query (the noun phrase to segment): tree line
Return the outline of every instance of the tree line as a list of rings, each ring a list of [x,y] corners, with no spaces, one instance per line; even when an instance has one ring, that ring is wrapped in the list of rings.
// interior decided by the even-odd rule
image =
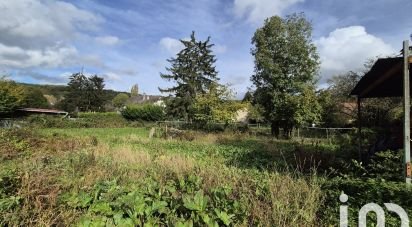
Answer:
[[[239,109],[247,108],[251,119],[255,121],[270,123],[272,135],[279,136],[281,128],[284,136],[289,138],[293,128],[316,124],[328,127],[340,127],[354,125],[356,106],[354,98],[349,96],[351,90],[361,78],[361,73],[349,72],[333,76],[328,82],[330,86],[326,89],[317,89],[316,84],[319,79],[319,72],[320,64],[319,55],[312,39],[312,24],[305,18],[304,14],[293,14],[285,17],[274,16],[266,19],[263,26],[257,29],[251,40],[252,47],[251,51],[255,65],[254,73],[250,78],[253,86],[245,95],[242,103],[233,102],[233,96],[228,86],[219,83],[219,75],[215,68],[216,57],[212,53],[212,44],[209,37],[204,41],[198,41],[193,31],[190,40],[180,40],[184,47],[175,57],[168,59],[170,66],[166,68],[167,73],[160,73],[161,78],[173,82],[174,86],[167,88],[158,88],[161,92],[170,94],[167,100],[167,113],[175,118],[193,122],[230,121]],[[365,116],[365,121],[374,126],[389,121],[392,110],[399,106],[399,99],[385,99],[386,106],[379,105],[377,101],[372,99],[364,102]],[[372,61],[368,61],[365,67],[365,72],[369,69]]]
[[[47,100],[43,95],[40,89],[21,85],[18,84],[13,81],[9,80],[4,77],[0,77],[0,116],[8,116],[12,113],[19,108],[29,107],[46,108],[49,106]]]
[[[278,135],[281,127],[288,133],[295,127],[308,122],[316,122],[320,120],[320,107],[315,94],[315,80],[319,67],[319,59],[315,46],[311,40],[312,26],[301,14],[294,14],[285,18],[275,16],[266,20],[262,28],[257,29],[252,39],[253,47],[251,53],[255,59],[255,72],[251,79],[254,85],[254,90],[247,93],[244,101],[250,102],[253,107],[251,112],[260,112],[264,119],[271,124],[273,134]],[[172,93],[167,103],[168,113],[188,121],[208,121],[213,120],[213,112],[231,118],[241,105],[231,105],[228,100],[228,87],[218,83],[219,79],[215,66],[216,59],[211,50],[210,37],[205,41],[197,41],[193,32],[189,41],[181,40],[184,47],[175,57],[168,60],[171,66],[166,68],[167,74],[160,73],[163,79],[174,82],[175,86],[165,89],[158,88],[162,92]]]
[[[24,84],[17,83],[5,77],[0,77],[0,117],[11,116],[19,109],[28,107],[33,108],[52,108],[64,110],[70,112],[76,112],[80,111],[84,112],[95,111],[102,112],[114,108],[106,105],[110,104],[116,95],[129,95],[122,93],[109,90],[105,90],[104,78],[97,75],[87,76],[80,72],[70,75],[67,86],[38,85]],[[116,102],[112,102],[114,106]]]
[[[320,62],[318,52],[312,40],[312,27],[303,14],[293,14],[285,17],[274,16],[266,19],[263,26],[257,29],[251,39],[251,54],[254,58],[255,67],[250,79],[253,85],[246,94],[242,101],[235,100],[233,91],[225,84],[220,83],[219,73],[214,66],[217,60],[212,50],[214,45],[209,36],[205,41],[197,40],[193,31],[189,40],[180,40],[184,48],[174,57],[167,60],[170,65],[159,77],[174,84],[170,87],[158,89],[161,92],[169,95],[163,99],[165,104],[164,114],[168,119],[177,119],[204,125],[211,122],[232,123],[239,110],[247,110],[250,122],[270,123],[272,135],[279,136],[281,130],[288,138],[294,128],[315,124],[327,127],[353,126],[356,119],[354,98],[347,96],[360,79],[362,74],[370,68],[374,61],[368,61],[363,72],[349,72],[334,76],[328,81],[329,87],[325,89],[317,89],[316,84],[319,79],[319,70]],[[60,98],[54,107],[71,112],[80,111],[106,111],[108,103],[118,109],[122,109],[131,97],[139,96],[138,86],[134,85],[129,93],[107,94],[104,89],[105,85],[103,78],[97,75],[87,76],[82,73],[74,73],[70,78],[63,97]],[[39,89],[27,88],[4,78],[0,78],[0,115],[7,115],[22,107],[48,107],[47,101]],[[398,117],[400,110],[399,99],[385,99],[378,101],[373,99],[363,102],[365,113],[363,120],[367,126],[381,126]],[[380,106],[379,102],[386,102]]]

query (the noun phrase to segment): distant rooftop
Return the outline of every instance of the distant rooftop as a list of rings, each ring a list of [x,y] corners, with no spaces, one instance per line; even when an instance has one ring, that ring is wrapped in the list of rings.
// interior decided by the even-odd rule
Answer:
[[[162,99],[164,97],[157,95],[153,95],[139,94],[139,95],[132,97],[131,98],[130,96],[129,103],[135,104],[148,103],[153,103]]]
[[[68,112],[59,110],[51,109],[32,108],[22,108],[20,109],[19,110],[19,111],[26,112],[37,113],[54,114],[66,114],[67,116]]]

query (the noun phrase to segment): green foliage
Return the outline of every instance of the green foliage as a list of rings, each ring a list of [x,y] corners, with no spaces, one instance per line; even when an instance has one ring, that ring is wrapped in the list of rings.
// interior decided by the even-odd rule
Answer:
[[[258,104],[253,105],[252,103],[247,103],[248,117],[250,123],[261,123],[265,121],[264,116],[264,111],[262,106]]]
[[[386,151],[382,151],[375,153],[366,167],[369,176],[372,178],[387,180],[392,181],[402,181],[403,179],[402,173],[404,169],[403,166],[403,161],[404,151],[402,150],[394,151],[388,150]]]
[[[25,105],[26,107],[37,108],[48,108],[49,106],[47,99],[44,96],[41,90],[37,88],[30,87],[26,87],[25,90]]]
[[[344,127],[353,124],[353,122],[357,117],[356,99],[348,95],[357,84],[361,77],[358,73],[356,73],[351,71],[346,73],[334,76],[328,80],[329,87],[326,89],[320,91],[318,95],[318,100],[322,107],[322,125],[326,127]]]
[[[19,107],[17,98],[8,92],[3,89],[2,85],[0,85],[0,115],[3,115],[11,113],[16,109]]]
[[[248,90],[245,94],[242,100],[242,102],[252,102],[253,100],[253,96],[252,91],[250,91]]]
[[[118,108],[123,107],[126,103],[129,98],[129,96],[128,95],[124,93],[121,93],[117,95],[113,98],[112,102],[113,106],[117,107]]]
[[[168,181],[164,187],[160,186],[158,182],[151,180],[147,180],[144,186],[137,185],[126,187],[117,184],[116,181],[108,181],[96,184],[92,191],[87,192],[83,191],[64,194],[60,199],[66,206],[86,212],[79,220],[78,225],[83,226],[91,226],[111,223],[117,225],[135,226],[150,225],[172,225],[179,226],[196,225],[219,226],[223,225],[227,226],[233,223],[242,223],[245,216],[245,210],[240,209],[237,203],[230,199],[231,191],[227,188],[223,189],[219,188],[213,189],[212,197],[206,196],[203,191],[199,188],[199,178],[194,176],[190,176],[178,181]]]
[[[321,92],[319,98],[322,105],[323,112],[322,115],[322,121],[326,127],[341,127],[347,125],[352,125],[356,124],[357,116],[356,100],[354,97],[350,97],[350,93],[361,78],[360,73],[349,71],[349,72],[333,76],[329,81],[328,79],[329,88]],[[396,112],[402,109],[401,102],[401,98],[371,98],[362,100],[362,123],[363,127],[375,127],[388,128],[394,120],[400,119],[395,116],[399,116]],[[366,63],[364,71],[368,71],[372,65]]]
[[[21,185],[19,177],[16,172],[17,171],[5,169],[0,172],[0,198],[4,198],[8,200],[3,203],[8,203],[6,202],[11,200],[7,199],[11,196],[15,195],[17,193],[18,189]]]
[[[184,196],[183,199],[183,203],[184,207],[192,211],[196,211],[201,212],[205,211],[206,209],[208,198],[204,196],[202,191],[198,191],[194,196],[195,197],[188,196]]]
[[[21,198],[22,197],[16,196],[9,196],[11,197],[0,198],[0,211],[4,211],[11,210],[18,206],[20,204]]]
[[[266,119],[272,124],[272,134],[278,134],[278,128],[282,126],[288,135],[293,127],[307,123],[317,122],[320,112],[316,98],[314,98],[314,86],[315,79],[319,66],[319,58],[314,44],[311,39],[312,27],[310,23],[301,15],[294,14],[283,18],[276,16],[266,19],[263,27],[257,29],[252,39],[253,48],[251,53],[255,58],[255,73],[251,79],[256,87],[255,96],[255,101],[263,107]]]
[[[318,92],[318,96],[317,96],[319,104],[321,108],[321,125],[325,127],[343,127],[347,125],[351,122],[350,121],[354,117],[349,114],[345,114],[353,111],[344,112],[343,106],[338,102],[337,101],[330,90],[331,89],[327,89],[325,90],[321,90]]]
[[[65,109],[65,105],[68,104],[62,99],[65,99],[69,92],[69,87],[65,85],[48,85],[34,84],[18,83],[19,86],[23,86],[25,89],[29,89],[40,90],[43,95],[50,98],[49,99],[48,101],[52,103],[53,107],[59,109]],[[105,102],[110,101],[117,95],[125,92],[120,92],[108,89],[104,89],[102,95],[103,99]]]
[[[25,152],[25,150],[29,148],[29,144],[19,135],[19,136],[14,135],[15,131],[11,131],[9,132],[1,132],[0,135],[5,137],[0,139],[1,152],[0,155],[0,161],[13,159],[14,158],[23,156]]]
[[[16,109],[25,107],[38,108],[48,108],[48,103],[41,90],[37,88],[24,86],[16,83],[13,81],[0,78],[0,116],[9,114],[13,113]]]
[[[308,86],[303,88],[301,94],[297,96],[290,96],[286,99],[293,106],[291,113],[293,118],[291,125],[298,127],[300,127],[306,124],[315,123],[315,124],[319,123],[320,119],[321,106],[318,102],[314,87]]]
[[[172,67],[166,69],[169,74],[159,74],[164,80],[176,82],[176,86],[164,89],[158,88],[162,92],[173,93],[176,97],[171,98],[166,102],[169,115],[187,120],[194,120],[193,106],[196,96],[200,94],[205,94],[209,89],[218,79],[214,64],[216,61],[215,57],[212,53],[213,44],[210,44],[210,37],[204,42],[196,40],[194,31],[192,33],[189,41],[181,40],[179,41],[184,45],[184,49],[178,53],[176,58],[167,59],[171,66]]]
[[[139,105],[129,105],[121,111],[122,116],[126,119],[128,120],[135,121],[159,121],[164,120],[165,116],[165,111],[163,107],[158,105],[150,104],[143,104]]]
[[[62,99],[67,93],[68,89],[68,87],[64,85],[53,85],[35,84],[20,83],[18,84],[27,88],[39,89],[42,93],[42,94],[47,95],[53,96],[58,100]]]
[[[22,86],[19,85],[13,81],[4,79],[5,78],[0,78],[0,116],[9,114],[13,113],[16,109],[20,108],[25,107],[30,104],[29,101],[33,98],[29,96],[31,90],[26,89]],[[37,96],[33,97],[37,100]],[[36,95],[38,94],[37,92]],[[37,106],[32,106],[35,107]]]
[[[230,162],[231,157],[251,152],[258,156],[262,155],[255,152],[265,148],[249,141],[231,144],[220,141],[214,144],[156,139],[147,139],[148,130],[131,128],[127,129],[54,129],[42,130],[41,143],[47,143],[37,147],[25,159],[15,159],[16,168],[24,172],[19,175],[24,184],[17,187],[10,196],[21,197],[19,204],[4,212],[0,212],[1,224],[6,226],[46,223],[52,225],[117,225],[148,225],[179,226],[224,226],[225,224],[233,226],[259,226],[278,225],[299,226],[309,223],[314,223],[314,209],[319,203],[312,201],[320,195],[316,188],[305,180],[267,171],[254,170],[253,165],[266,165],[255,157],[245,161],[249,163],[254,162],[250,167],[242,166],[240,159]],[[97,148],[90,144],[90,136],[95,136],[99,142]],[[269,159],[270,155],[259,159]],[[204,134],[203,138],[213,136]],[[29,184],[31,190],[25,190]],[[78,146],[86,141],[86,145]],[[124,148],[130,152],[124,153]]]
[[[103,107],[105,100],[103,89],[104,89],[104,79],[96,75],[88,77],[81,73],[75,73],[70,76],[70,80],[68,84],[68,92],[61,104],[61,107],[67,111],[72,112],[77,109],[80,111],[104,111]]]
[[[351,162],[348,162],[341,166],[342,168],[336,171],[336,175],[341,177],[348,178],[368,178],[380,180],[385,181],[391,181],[398,182],[403,181],[404,178],[402,174],[403,170],[403,151],[399,150],[395,151],[388,150],[375,153],[370,159],[367,164],[361,163],[355,160],[351,160]],[[339,166],[335,166],[336,169]]]
[[[138,84],[136,84],[132,86],[130,94],[131,94],[131,97],[135,97],[139,95],[139,91]]]
[[[93,129],[43,129],[38,137],[31,135],[30,131],[14,130],[0,130],[0,154],[17,153],[0,160],[0,225],[10,226],[23,225],[66,225],[74,223],[79,226],[225,226],[322,226],[339,225],[339,196],[342,191],[349,195],[350,225],[356,225],[358,208],[372,201],[381,205],[386,202],[397,203],[411,213],[411,191],[389,174],[391,170],[394,177],[402,166],[401,152],[378,152],[366,167],[357,162],[347,168],[354,173],[333,177],[329,172],[320,179],[309,169],[318,165],[318,173],[338,165],[340,161],[349,162],[351,156],[347,154],[353,147],[345,148],[345,142],[340,145],[268,139],[239,133],[229,133],[209,134],[201,132],[191,132],[194,138],[190,142],[182,140],[147,139],[148,129],[143,128]],[[80,117],[86,120],[116,113],[80,113]],[[393,213],[387,213],[388,225],[399,226],[399,221]],[[347,137],[346,145],[354,143]]]
[[[230,90],[226,86],[222,85],[215,84],[210,87],[208,92],[204,94],[200,94],[195,97],[195,102],[193,106],[194,114],[194,120],[201,123],[205,124],[209,122],[221,122],[226,123],[233,122],[237,111],[247,106],[237,101],[233,101],[233,96]]]
[[[27,121],[30,126],[40,128],[116,128],[129,126],[129,123],[119,114],[115,112],[108,112],[104,113],[96,112],[80,112],[78,114],[78,118],[71,118],[71,119],[52,116],[40,115],[32,115],[26,118]]]
[[[332,78],[328,80],[329,88],[330,92],[331,92],[333,97],[339,101],[341,102],[343,101],[354,100],[354,98],[349,96],[351,95],[350,94],[353,89],[359,81],[361,79],[361,75],[355,72],[351,71],[348,72],[343,74],[333,76]]]

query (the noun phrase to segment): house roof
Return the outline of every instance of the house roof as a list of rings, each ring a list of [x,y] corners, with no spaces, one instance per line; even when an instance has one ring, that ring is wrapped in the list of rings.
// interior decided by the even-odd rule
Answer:
[[[129,98],[128,102],[134,104],[139,104],[148,102],[152,103],[162,99],[163,98],[162,96],[154,95],[138,94],[140,95],[134,96]]]
[[[394,58],[382,58],[377,60],[370,70],[361,79],[352,91],[350,95],[355,95],[361,98],[388,97],[399,97],[403,96],[403,57],[396,57]],[[412,63],[412,59],[410,56],[409,63]]]
[[[68,114],[68,112],[59,110],[49,109],[32,108],[22,108],[20,109],[19,110],[19,111],[26,112],[38,113],[57,114]]]

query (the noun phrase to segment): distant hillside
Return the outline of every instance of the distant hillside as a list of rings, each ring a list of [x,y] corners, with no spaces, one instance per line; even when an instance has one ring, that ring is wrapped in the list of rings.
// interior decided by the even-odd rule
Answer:
[[[68,91],[68,86],[66,85],[49,85],[37,84],[19,83],[20,85],[28,87],[32,87],[35,88],[40,89],[44,96],[48,99],[48,100],[50,104],[52,99],[56,100],[56,101],[60,100],[64,98]],[[117,94],[124,93],[125,93],[129,95],[131,94],[128,92],[122,92],[116,91],[109,89],[105,89],[104,92],[104,96],[106,101],[111,101]],[[54,103],[51,104],[54,105]]]

